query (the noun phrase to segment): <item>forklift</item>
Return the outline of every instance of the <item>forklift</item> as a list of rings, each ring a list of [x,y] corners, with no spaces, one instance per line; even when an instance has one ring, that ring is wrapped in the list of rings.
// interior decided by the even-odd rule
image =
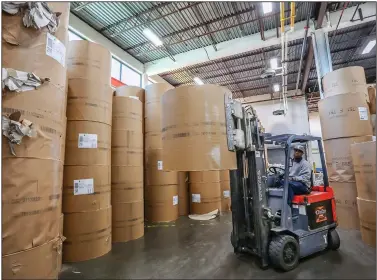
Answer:
[[[237,169],[230,171],[232,226],[231,241],[235,254],[246,253],[257,256],[262,269],[271,265],[276,268],[285,271],[293,270],[299,263],[300,259],[327,249],[336,250],[340,247],[340,240],[336,230],[337,222],[334,193],[329,185],[322,144],[321,138],[307,135],[289,135],[269,136],[264,133],[254,109],[250,106],[243,107],[241,103],[233,99],[231,94],[226,94],[224,102],[225,108],[228,150],[236,153],[237,163]],[[323,170],[323,186],[313,186],[313,173],[312,177],[312,186],[310,194],[294,196],[291,206],[287,204],[288,191],[289,167],[292,159],[290,158],[291,152],[297,144],[306,145],[312,141],[317,141]],[[285,168],[269,167],[270,175],[267,174],[264,144],[277,144],[285,149]],[[267,186],[267,176],[275,176],[277,180],[284,180],[283,187]]]

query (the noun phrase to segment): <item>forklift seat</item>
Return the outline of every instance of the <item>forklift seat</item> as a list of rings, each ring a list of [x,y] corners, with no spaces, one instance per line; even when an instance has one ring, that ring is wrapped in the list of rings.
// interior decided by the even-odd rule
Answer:
[[[335,198],[334,197],[334,193],[331,187],[327,187],[326,189],[322,186],[314,186],[310,194],[302,195],[295,195],[293,198],[292,203],[294,204],[298,204],[313,203],[331,199]]]

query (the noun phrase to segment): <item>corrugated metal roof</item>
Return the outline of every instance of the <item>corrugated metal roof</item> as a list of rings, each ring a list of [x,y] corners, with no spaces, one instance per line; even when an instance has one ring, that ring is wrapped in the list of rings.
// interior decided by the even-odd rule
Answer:
[[[257,16],[261,17],[261,3],[255,2],[93,2],[89,3],[80,1],[71,3],[71,12],[135,57],[144,63],[206,46],[215,45],[222,42],[261,32],[261,26]],[[261,21],[265,30],[273,29],[281,25],[278,20],[279,12],[279,3],[273,2],[274,10],[270,14],[264,15]],[[314,13],[315,2],[297,2],[295,22],[303,21],[309,12]],[[164,42],[166,47],[156,47],[143,35],[142,30],[147,27],[151,28]],[[290,8],[287,2],[286,9]]]
[[[281,75],[263,80],[260,76],[262,71],[268,67],[270,59],[274,57],[280,58],[281,45],[276,45],[267,48],[255,50],[247,53],[239,54],[219,60],[210,61],[196,65],[161,74],[160,76],[175,86],[193,83],[192,77],[197,76],[207,83],[213,83],[228,87],[238,97],[240,90],[244,97],[252,95],[257,95],[272,92],[273,83],[281,84]],[[361,51],[370,38],[376,36],[376,28],[374,21],[334,32],[329,33],[329,42],[332,55],[333,70],[343,67],[359,65],[365,68],[366,76],[369,81],[374,80],[376,76],[376,56],[375,52],[362,55]],[[296,84],[303,39],[293,41],[289,42],[288,57],[288,90],[295,89]],[[313,60],[308,80],[307,86],[310,91],[318,90],[317,74],[315,68],[315,61]]]

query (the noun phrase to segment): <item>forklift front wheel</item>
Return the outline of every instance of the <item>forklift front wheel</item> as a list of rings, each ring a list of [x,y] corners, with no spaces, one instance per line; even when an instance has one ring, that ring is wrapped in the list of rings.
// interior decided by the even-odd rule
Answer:
[[[299,260],[299,245],[297,241],[294,237],[287,235],[280,235],[273,238],[270,243],[269,248],[269,257],[272,264],[275,268],[281,269],[284,271],[289,271],[297,267]]]
[[[332,250],[336,250],[339,249],[340,245],[340,239],[338,234],[336,230],[335,229],[328,231],[328,248]]]

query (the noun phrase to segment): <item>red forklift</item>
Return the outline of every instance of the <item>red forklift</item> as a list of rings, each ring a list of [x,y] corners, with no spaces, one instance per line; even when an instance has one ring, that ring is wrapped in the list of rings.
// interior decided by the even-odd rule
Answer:
[[[291,135],[267,136],[262,129],[255,110],[250,106],[244,107],[230,96],[226,94],[225,98],[228,150],[236,153],[237,161],[237,169],[230,171],[232,226],[231,241],[235,253],[247,253],[257,256],[262,267],[272,266],[285,271],[293,270],[302,258],[327,249],[336,250],[340,247],[340,239],[336,230],[337,222],[334,193],[329,185],[321,138],[307,135]],[[295,196],[290,207],[287,202],[288,191],[289,167],[291,163],[291,152],[297,144],[306,145],[311,141],[317,141],[323,170],[323,186],[314,186],[312,177],[312,186],[310,194]],[[267,175],[264,145],[267,143],[279,145],[285,150],[285,168],[269,167],[270,175]],[[282,187],[267,186],[268,176],[275,176],[278,180],[285,179]]]

